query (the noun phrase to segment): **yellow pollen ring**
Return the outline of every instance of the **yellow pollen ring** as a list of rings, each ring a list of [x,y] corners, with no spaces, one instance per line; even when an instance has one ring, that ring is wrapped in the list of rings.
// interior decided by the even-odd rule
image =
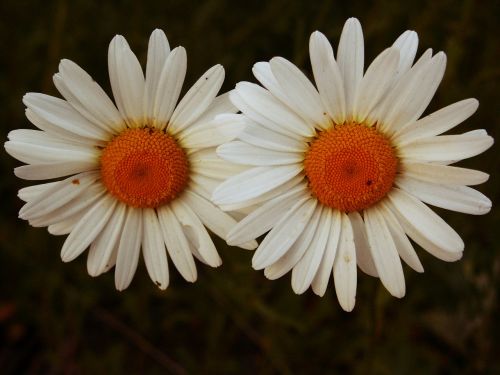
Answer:
[[[337,125],[329,130],[321,132],[311,144],[305,156],[304,167],[311,191],[322,204],[346,212],[360,211],[369,207],[384,198],[391,189],[395,179],[398,167],[398,159],[388,139],[372,127],[356,123],[349,123],[341,125]]]
[[[159,130],[150,128],[142,128],[140,129],[127,129],[109,142],[103,150],[101,157],[101,175],[103,183],[109,192],[121,201],[131,206],[144,208],[148,207],[153,208],[169,202],[176,198],[186,188],[189,178],[189,169],[187,157],[184,151],[171,136]]]

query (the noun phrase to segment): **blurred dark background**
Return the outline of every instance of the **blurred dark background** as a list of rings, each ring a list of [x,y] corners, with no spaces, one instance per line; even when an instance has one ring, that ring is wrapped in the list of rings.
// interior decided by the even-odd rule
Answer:
[[[341,311],[331,284],[324,299],[309,293],[297,297],[291,290],[289,276],[272,283],[250,268],[251,253],[216,242],[225,263],[217,270],[198,265],[199,282],[189,285],[173,270],[169,289],[161,293],[150,281],[142,263],[131,286],[124,293],[115,291],[112,271],[96,279],[87,276],[85,255],[69,264],[62,264],[59,253],[64,238],[51,236],[43,229],[35,229],[16,217],[22,203],[16,195],[18,189],[30,183],[15,178],[11,169],[20,164],[3,152],[1,157],[0,278],[0,373],[85,374],[89,373],[254,374],[453,374],[499,373],[500,337],[498,290],[500,276],[499,237],[500,211],[496,209],[486,216],[476,217],[437,210],[462,236],[467,246],[462,262],[444,263],[418,249],[426,272],[420,275],[406,268],[407,294],[403,300],[392,298],[375,278],[359,275],[356,309],[351,314]],[[419,54],[429,47],[447,52],[449,67],[429,111],[468,97],[477,97],[481,103],[477,113],[454,131],[461,132],[483,127],[499,141],[499,67],[498,30],[499,2],[494,0],[390,1],[225,1],[99,1],[77,0],[43,1],[3,0],[0,4],[0,134],[3,140],[11,129],[29,127],[21,100],[24,92],[35,91],[58,95],[51,81],[61,57],[76,61],[109,91],[106,48],[113,35],[123,33],[144,64],[149,34],[155,27],[164,29],[172,46],[185,45],[188,55],[187,88],[209,67],[219,62],[226,67],[225,92],[241,80],[255,80],[251,75],[252,64],[281,54],[309,72],[308,37],[316,28],[325,33],[336,47],[345,18],[358,16],[364,28],[367,62],[406,29],[416,29],[420,38]],[[491,179],[478,188],[499,204],[499,153],[494,149],[460,164],[491,173]]]

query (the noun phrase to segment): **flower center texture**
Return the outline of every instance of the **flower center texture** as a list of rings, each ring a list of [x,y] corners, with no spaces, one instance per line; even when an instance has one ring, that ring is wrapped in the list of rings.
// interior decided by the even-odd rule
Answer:
[[[101,174],[103,183],[111,194],[121,201],[131,206],[144,208],[148,207],[153,208],[169,202],[176,198],[186,188],[189,178],[189,169],[187,157],[184,151],[171,136],[162,131],[146,127],[139,129],[127,129],[109,142],[103,150],[101,158]]]
[[[374,128],[359,123],[346,123],[322,132],[311,142],[310,147],[305,156],[305,173],[309,181],[309,186],[312,192],[321,203],[344,212],[360,211],[369,207],[384,198],[391,189],[395,179],[398,167],[398,159],[392,146],[388,139]]]

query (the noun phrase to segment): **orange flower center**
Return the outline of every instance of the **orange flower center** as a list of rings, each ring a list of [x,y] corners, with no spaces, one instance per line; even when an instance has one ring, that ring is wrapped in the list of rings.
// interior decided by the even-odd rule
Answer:
[[[185,189],[189,179],[189,170],[187,158],[183,150],[172,137],[162,131],[146,127],[141,129],[128,129],[124,131],[108,143],[102,152],[101,161],[101,172],[102,180],[109,192],[122,202],[134,207],[157,207],[174,199]]]
[[[322,132],[318,136],[311,144],[305,156],[305,171],[312,192],[322,204],[335,208],[344,212],[360,211],[371,206],[385,197],[392,187],[396,176],[398,165],[398,159],[388,139],[376,130],[375,128],[356,123],[347,123]]]

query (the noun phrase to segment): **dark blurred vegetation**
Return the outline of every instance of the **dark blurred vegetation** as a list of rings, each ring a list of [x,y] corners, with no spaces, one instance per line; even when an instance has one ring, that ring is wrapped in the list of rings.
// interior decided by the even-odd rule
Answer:
[[[0,159],[1,170],[0,267],[0,373],[86,374],[99,373],[246,374],[454,374],[499,373],[500,337],[499,311],[500,259],[498,254],[500,210],[481,217],[438,211],[463,237],[467,247],[462,262],[444,263],[419,250],[426,272],[420,275],[405,268],[408,295],[400,301],[389,296],[378,280],[363,275],[359,277],[356,309],[351,313],[342,312],[331,286],[322,300],[309,292],[299,297],[293,294],[288,276],[272,283],[250,268],[251,253],[216,242],[225,263],[218,270],[199,266],[199,281],[193,285],[184,282],[173,270],[169,290],[160,293],[150,281],[142,264],[130,288],[122,293],[115,291],[112,271],[94,280],[87,275],[85,256],[65,265],[58,256],[64,238],[49,235],[44,229],[35,229],[16,217],[22,202],[16,197],[17,189],[30,184],[15,178],[11,169],[20,164],[4,153]],[[420,39],[419,54],[429,47],[447,52],[448,66],[443,83],[431,105],[430,111],[467,97],[479,98],[480,110],[456,131],[484,128],[499,141],[499,69],[498,28],[499,2],[494,0],[392,1],[225,1],[104,1],[72,0],[48,1],[4,0],[0,3],[0,77],[1,139],[12,129],[32,126],[24,119],[23,94],[33,90],[57,95],[51,80],[61,57],[75,60],[109,91],[107,73],[107,46],[114,34],[123,34],[144,63],[149,33],[155,28],[164,28],[172,46],[184,45],[188,52],[187,86],[213,64],[222,63],[226,69],[225,91],[241,80],[254,80],[251,74],[252,63],[281,54],[309,72],[308,37],[316,28],[324,32],[336,47],[344,20],[351,15],[360,18],[364,29],[368,62],[407,28],[418,31]],[[499,204],[499,153],[494,149],[461,164],[491,173],[490,181],[478,188]]]

